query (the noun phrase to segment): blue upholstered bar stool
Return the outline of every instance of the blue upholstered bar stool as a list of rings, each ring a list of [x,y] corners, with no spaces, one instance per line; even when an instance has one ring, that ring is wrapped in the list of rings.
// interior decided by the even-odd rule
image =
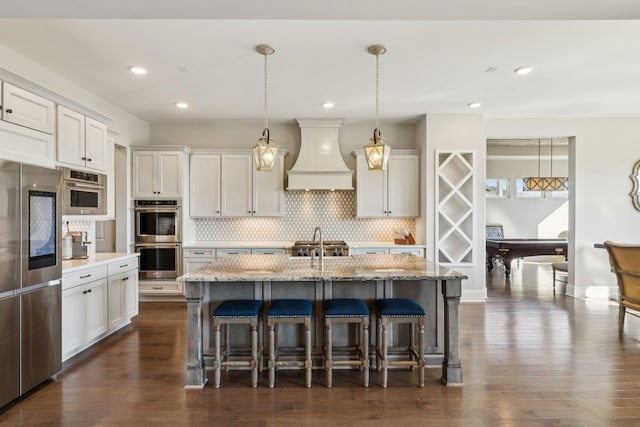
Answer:
[[[268,364],[269,378],[269,387],[274,387],[276,366],[300,366],[305,368],[306,372],[305,383],[306,387],[311,387],[312,373],[311,346],[311,331],[312,303],[310,300],[296,299],[279,299],[272,301],[267,311],[267,323],[269,342]],[[304,326],[304,360],[278,360],[277,329],[277,324],[300,324]]]
[[[248,366],[251,370],[251,383],[252,387],[257,387],[259,362],[260,355],[258,339],[258,326],[263,302],[258,300],[227,300],[220,304],[215,310],[213,314],[214,342],[214,385],[217,389],[220,385],[220,373],[221,367],[236,366]],[[251,344],[251,357],[249,361],[239,360],[229,360],[230,353],[229,338],[229,324],[247,324],[250,326]],[[224,354],[221,353],[221,326],[225,326],[226,345],[224,350]]]
[[[333,366],[358,366],[363,372],[363,383],[365,387],[369,387],[369,311],[365,302],[360,299],[352,299],[344,298],[327,300],[324,303],[325,332],[326,336],[325,343],[325,355],[326,385],[328,388],[332,387],[332,370]],[[359,341],[356,354],[355,359],[337,360],[333,361],[332,325],[337,323],[346,324],[355,324],[359,325]]]
[[[412,369],[417,367],[419,376],[419,386],[424,387],[424,330],[426,315],[424,309],[415,300],[398,298],[396,299],[385,299],[377,300],[375,304],[378,330],[377,348],[378,368],[382,370],[382,387],[387,388],[388,372],[389,366],[408,366]],[[388,342],[387,331],[388,325],[394,323],[409,323],[411,327],[410,334],[410,341],[408,350],[409,354],[409,358],[404,360],[389,360],[388,355]],[[416,324],[418,327],[418,347],[415,346]]]

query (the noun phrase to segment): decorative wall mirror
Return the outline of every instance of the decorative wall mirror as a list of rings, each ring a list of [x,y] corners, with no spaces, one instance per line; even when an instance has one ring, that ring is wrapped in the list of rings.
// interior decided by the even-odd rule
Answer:
[[[639,201],[640,195],[639,193],[640,189],[639,181],[640,179],[639,175],[640,165],[640,160],[637,160],[634,165],[630,176],[633,186],[631,191],[629,194],[631,197],[633,205],[636,210],[640,211],[640,199]]]

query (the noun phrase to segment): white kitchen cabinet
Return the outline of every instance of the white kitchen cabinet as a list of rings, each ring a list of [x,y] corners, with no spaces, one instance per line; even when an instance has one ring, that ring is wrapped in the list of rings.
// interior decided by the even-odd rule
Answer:
[[[198,269],[206,266],[212,262],[216,260],[216,250],[212,248],[208,248],[204,249],[185,249],[183,252],[184,256],[184,260],[183,264],[185,273],[193,272]]]
[[[79,167],[107,173],[107,162],[110,157],[108,152],[107,129],[105,124],[63,106],[58,106],[58,163]]]
[[[49,134],[54,134],[56,129],[55,118],[55,103],[47,99],[8,83],[2,82],[2,120]]]
[[[273,171],[269,172],[255,171],[253,159],[250,154],[226,154],[221,156],[221,217],[275,217],[284,215],[284,155],[279,155]]]
[[[109,285],[108,293],[109,297],[108,314],[109,312],[109,329],[114,330],[126,323],[138,314],[138,258],[134,257],[119,260],[108,265]]]
[[[415,150],[396,150],[391,152],[387,171],[369,171],[364,152],[352,153],[356,158],[357,181],[356,200],[357,217],[415,217],[419,216],[420,187],[419,156]]]
[[[189,215],[192,217],[217,217],[221,216],[221,158],[219,154],[192,154],[190,161],[190,208]]]
[[[106,265],[104,264],[94,267],[81,268],[70,273],[63,273],[62,286],[62,350],[63,360],[67,359],[129,323],[131,318],[138,314],[138,256],[133,256],[120,258]]]
[[[62,306],[62,348],[63,360],[68,358],[90,345],[103,335],[108,330],[107,269],[105,265],[101,267],[84,269],[68,275],[63,275]]]
[[[109,277],[108,286],[108,321],[109,329],[113,329],[125,321],[125,307],[124,303],[125,295],[125,284],[121,277]]]
[[[182,198],[183,166],[185,155],[184,151],[133,151],[133,198]]]

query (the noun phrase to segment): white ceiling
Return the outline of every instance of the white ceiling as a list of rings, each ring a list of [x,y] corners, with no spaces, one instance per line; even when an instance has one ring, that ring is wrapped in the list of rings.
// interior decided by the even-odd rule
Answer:
[[[37,62],[69,80],[150,123],[184,120],[261,119],[263,112],[263,57],[253,50],[257,44],[268,43],[277,50],[269,59],[269,121],[288,122],[300,117],[338,117],[354,122],[373,119],[375,112],[375,58],[366,52],[367,45],[383,43],[389,51],[380,58],[380,121],[408,121],[426,113],[480,113],[492,117],[640,116],[640,20],[640,2],[633,0],[541,0],[537,2],[515,2],[511,0],[394,0],[326,1],[282,0],[170,1],[166,0],[0,0],[0,43]],[[150,71],[144,78],[131,75],[126,67],[135,64],[145,65]],[[528,76],[516,76],[512,70],[525,64],[536,68]],[[191,104],[188,110],[178,111],[173,104],[180,99]],[[483,107],[473,110],[466,107],[470,101],[483,101]],[[319,105],[325,101],[335,102],[334,110],[325,110]],[[181,72],[178,67],[189,67],[190,73]]]

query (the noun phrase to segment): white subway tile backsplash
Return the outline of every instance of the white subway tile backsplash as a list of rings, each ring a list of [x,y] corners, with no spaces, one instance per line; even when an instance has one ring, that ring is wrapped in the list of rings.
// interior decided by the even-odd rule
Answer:
[[[328,192],[286,192],[285,197],[286,216],[279,218],[212,218],[196,220],[196,240],[201,241],[281,241],[310,239],[316,226],[322,227],[324,240],[342,239],[349,241],[367,241],[392,242],[399,232],[407,230],[415,234],[415,218],[355,218],[355,192]]]

